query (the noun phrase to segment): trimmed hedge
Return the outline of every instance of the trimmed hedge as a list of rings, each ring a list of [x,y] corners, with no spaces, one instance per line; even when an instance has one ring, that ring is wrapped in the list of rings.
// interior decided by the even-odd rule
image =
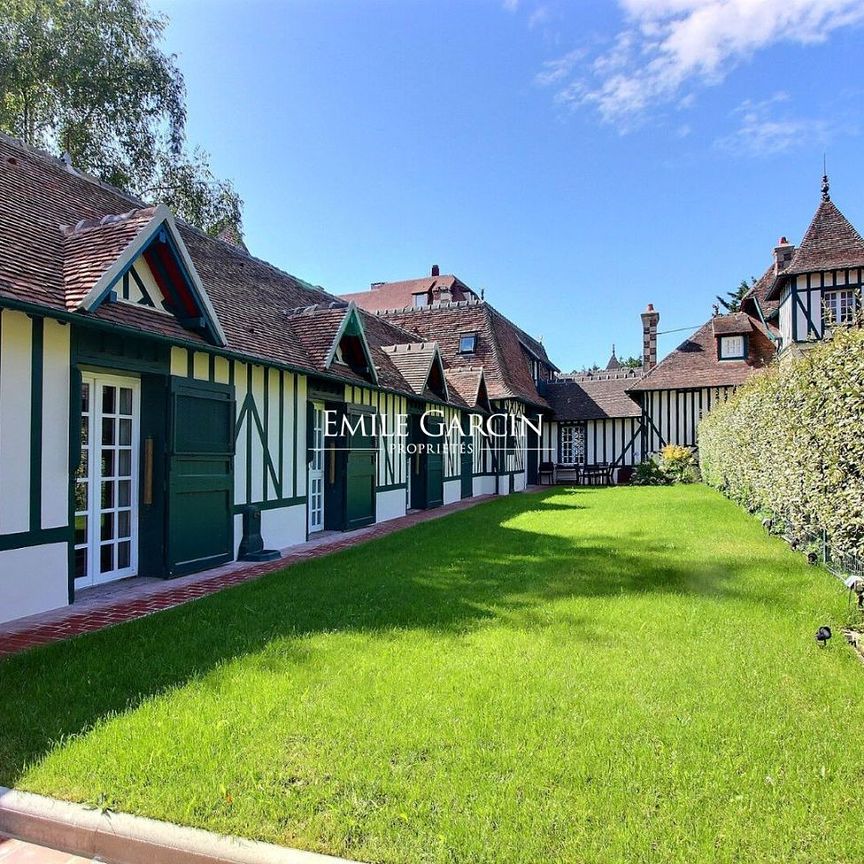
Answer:
[[[779,368],[777,364],[744,385],[727,401],[705,417],[699,427],[699,450],[703,479],[752,511],[764,511],[783,521],[797,537],[814,536],[824,530],[833,553],[864,555],[864,329],[837,329],[829,340],[818,343],[801,358]]]

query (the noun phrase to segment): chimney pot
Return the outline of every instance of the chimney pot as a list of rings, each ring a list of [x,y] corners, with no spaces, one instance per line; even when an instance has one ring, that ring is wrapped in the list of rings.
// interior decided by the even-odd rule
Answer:
[[[431,276],[436,277],[440,275],[440,271],[439,266],[440,265],[434,264],[431,269]]]
[[[790,243],[785,236],[781,236],[773,252],[774,262],[774,272],[775,276],[785,270],[788,266],[793,256],[795,249],[794,245]]]

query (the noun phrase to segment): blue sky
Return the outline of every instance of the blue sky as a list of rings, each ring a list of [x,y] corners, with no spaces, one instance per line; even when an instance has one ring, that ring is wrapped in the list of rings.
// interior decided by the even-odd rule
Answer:
[[[170,16],[165,48],[177,54],[188,85],[188,138],[211,152],[215,171],[232,179],[245,201],[245,237],[252,253],[337,294],[367,288],[370,282],[424,276],[434,262],[460,277],[544,343],[562,370],[606,362],[613,341],[623,355],[641,350],[640,312],[652,301],[661,314],[660,331],[699,325],[710,315],[713,296],[764,270],[780,233],[799,241],[818,203],[823,153],[827,152],[833,199],[854,223],[864,228],[864,180],[861,133],[864,86],[861,57],[864,4],[859,0],[626,0],[605,3],[528,0],[438,2],[413,0],[202,3],[156,0],[154,7]],[[661,354],[673,349],[687,333],[661,336]]]

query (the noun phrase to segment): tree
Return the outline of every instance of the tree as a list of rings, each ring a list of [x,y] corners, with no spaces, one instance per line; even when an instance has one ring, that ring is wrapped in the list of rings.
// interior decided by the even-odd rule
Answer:
[[[719,305],[715,305],[715,310],[714,315],[719,314],[719,306],[722,306],[726,313],[734,313],[740,311],[742,299],[750,289],[756,282],[756,278],[752,276],[749,284],[746,279],[742,279],[740,283],[734,291],[727,292],[726,297],[715,295]]]
[[[181,217],[215,235],[228,224],[240,228],[242,202],[230,182],[213,176],[207,154],[198,149],[185,151],[185,84],[175,58],[162,52],[160,45],[168,19],[151,13],[144,0],[0,0],[0,130],[57,154],[68,153],[74,166],[143,199],[164,201]]]
[[[632,355],[619,361],[622,367],[629,368],[637,368],[642,366],[643,362],[642,358],[638,358]]]

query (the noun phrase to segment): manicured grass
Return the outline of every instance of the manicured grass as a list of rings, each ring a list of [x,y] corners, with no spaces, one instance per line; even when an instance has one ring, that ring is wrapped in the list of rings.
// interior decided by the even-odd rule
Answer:
[[[20,788],[197,826],[376,862],[862,861],[860,786],[864,761],[864,670],[839,635],[822,651],[812,637],[818,625],[843,623],[848,609],[840,584],[764,533],[758,523],[706,487],[559,490],[505,498],[132,624],[11,659],[0,665],[0,781]]]

